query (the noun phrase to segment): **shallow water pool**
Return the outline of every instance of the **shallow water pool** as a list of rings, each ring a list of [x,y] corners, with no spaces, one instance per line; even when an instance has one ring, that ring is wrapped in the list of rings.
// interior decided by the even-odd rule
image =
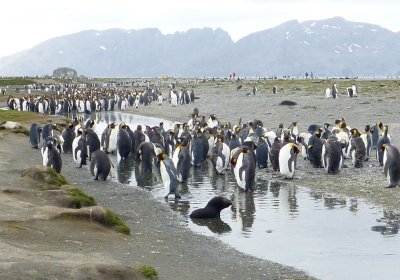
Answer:
[[[149,189],[161,203],[168,203],[173,210],[179,212],[191,230],[209,236],[213,236],[245,253],[301,269],[321,279],[377,279],[392,278],[399,275],[400,269],[397,264],[400,260],[400,242],[398,232],[400,216],[394,213],[368,203],[352,198],[341,198],[313,191],[307,188],[293,185],[287,182],[259,179],[267,170],[258,170],[256,176],[256,185],[253,193],[242,192],[237,186],[231,174],[216,175],[209,160],[199,168],[192,168],[188,182],[180,187],[182,199],[176,201],[171,198],[167,202],[163,199],[165,192],[159,175],[155,168],[152,174],[140,174],[135,161],[128,159],[118,163],[116,156],[111,156],[112,161],[116,164],[118,173],[117,181],[131,186]],[[195,209],[205,206],[210,199],[217,195],[222,195],[232,200],[232,206],[221,212],[221,219],[201,222],[193,222],[188,215]],[[117,123],[125,122],[135,129],[137,124],[148,125],[158,125],[161,119],[140,117],[117,112],[97,114],[95,130],[100,135],[108,122],[113,121]],[[167,130],[173,123],[164,121]]]

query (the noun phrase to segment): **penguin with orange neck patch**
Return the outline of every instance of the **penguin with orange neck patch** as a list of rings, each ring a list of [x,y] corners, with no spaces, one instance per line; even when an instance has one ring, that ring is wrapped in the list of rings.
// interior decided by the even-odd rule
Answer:
[[[168,199],[169,194],[173,194],[175,195],[175,199],[180,199],[181,197],[178,190],[178,174],[177,170],[174,165],[173,161],[169,158],[167,154],[166,154],[162,152],[157,155],[157,159],[159,160],[160,164],[160,172],[164,187],[167,192],[166,196],[163,198]]]
[[[256,161],[255,155],[253,151],[246,146],[244,146],[235,149],[232,153],[231,163],[236,181],[239,187],[246,191],[250,191],[253,190],[254,183],[255,179]]]
[[[293,143],[288,143],[282,147],[279,152],[279,169],[281,174],[287,179],[293,179],[295,171],[297,156],[297,155],[300,151],[299,147]]]

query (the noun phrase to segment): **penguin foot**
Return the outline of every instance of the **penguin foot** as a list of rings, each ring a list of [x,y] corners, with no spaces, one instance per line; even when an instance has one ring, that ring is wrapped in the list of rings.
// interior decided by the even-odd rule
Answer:
[[[388,186],[384,187],[386,188],[393,188],[397,186],[395,185],[390,185]]]
[[[175,199],[181,199],[181,196],[179,194],[175,194]]]

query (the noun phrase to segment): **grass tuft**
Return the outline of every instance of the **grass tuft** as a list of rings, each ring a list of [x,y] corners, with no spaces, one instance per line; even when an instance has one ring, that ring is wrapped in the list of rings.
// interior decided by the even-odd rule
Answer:
[[[158,275],[158,273],[153,267],[145,265],[143,265],[138,268],[138,271],[142,273],[143,276],[149,279],[157,279]]]
[[[108,227],[110,227],[123,234],[128,235],[130,234],[130,230],[122,221],[116,214],[109,210],[107,210],[106,214],[106,218],[105,225]]]
[[[51,176],[51,180],[50,180],[49,184],[57,186],[60,186],[68,184],[68,182],[64,176],[56,172],[53,168],[49,167],[48,170],[48,171]]]
[[[74,208],[78,208],[79,209],[83,207],[87,207],[96,205],[94,198],[86,194],[80,190],[76,188],[74,188],[67,191],[72,197],[72,201]]]

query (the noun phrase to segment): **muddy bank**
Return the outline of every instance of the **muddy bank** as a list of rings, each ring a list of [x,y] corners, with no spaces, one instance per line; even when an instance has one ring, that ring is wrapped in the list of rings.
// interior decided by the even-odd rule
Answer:
[[[137,189],[128,189],[134,196],[129,196],[129,200],[134,200],[134,209],[128,209],[123,206],[127,191],[125,186],[118,186],[117,190],[106,198],[96,202],[102,206],[108,206],[112,200],[120,200],[121,208],[114,209],[131,229],[131,236],[122,235],[93,222],[74,219],[47,219],[42,207],[48,206],[51,201],[51,194],[38,191],[31,184],[20,177],[23,169],[41,162],[40,151],[29,148],[27,136],[1,131],[0,136],[0,184],[2,192],[0,194],[1,207],[0,224],[2,229],[0,233],[1,260],[0,265],[0,274],[8,279],[87,279],[91,277],[98,279],[112,279],[113,275],[123,275],[124,279],[142,279],[135,273],[135,268],[143,264],[152,266],[159,272],[159,279],[253,279],[310,279],[311,277],[300,271],[274,263],[258,259],[238,252],[214,239],[195,234],[186,228],[180,217],[165,205],[156,201],[148,191]],[[116,184],[109,181],[104,183],[93,181],[87,170],[78,170],[73,166],[69,154],[62,159],[64,163],[63,172],[72,184],[79,182],[78,186],[88,193],[95,188],[102,192]]]

